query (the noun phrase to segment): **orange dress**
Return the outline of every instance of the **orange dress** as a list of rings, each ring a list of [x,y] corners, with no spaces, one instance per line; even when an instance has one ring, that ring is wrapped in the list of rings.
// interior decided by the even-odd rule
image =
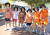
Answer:
[[[27,13],[26,15],[26,22],[28,23],[32,23],[32,14],[30,14],[30,17]]]
[[[41,19],[44,19],[44,21],[40,20],[40,24],[44,24],[44,25],[47,25],[47,20],[48,20],[48,17],[45,16],[48,16],[48,10],[46,9],[44,11],[42,10],[40,12]],[[46,18],[45,17],[46,17]],[[44,18],[45,18],[45,19]]]
[[[39,11],[35,12],[34,10],[33,15],[33,21],[35,22],[39,22],[40,12]]]

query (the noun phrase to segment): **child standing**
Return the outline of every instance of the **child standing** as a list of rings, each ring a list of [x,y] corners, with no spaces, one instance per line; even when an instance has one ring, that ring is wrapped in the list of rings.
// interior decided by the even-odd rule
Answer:
[[[27,22],[26,32],[30,32],[30,26],[32,23],[32,13],[31,15],[32,10],[30,9],[27,10],[28,13],[26,15],[26,24]]]
[[[44,35],[46,35],[45,28],[46,24],[47,26],[48,14],[48,10],[46,8],[45,4],[42,4],[40,8],[42,8],[42,10],[40,12],[40,19],[41,17],[40,21],[40,33],[38,34],[41,34],[41,30],[42,28],[41,27],[44,26]]]
[[[20,12],[18,16],[19,22],[19,27],[21,22],[21,26],[22,28],[20,29],[23,29],[22,24],[23,26],[23,22],[24,24],[26,14],[25,9],[26,8],[22,7]]]
[[[37,27],[39,23],[40,12],[39,11],[38,7],[34,7],[33,11],[34,9],[33,16],[33,26],[35,27],[35,31],[33,28],[33,32],[39,33],[37,31]]]
[[[14,10],[12,14],[13,16],[12,20],[13,18],[13,29],[14,27],[14,23],[16,28],[16,25],[17,19],[18,13],[19,15],[18,8],[16,7],[14,7]]]
[[[9,23],[10,29],[11,31],[11,25],[10,21],[12,13],[12,11],[10,7],[10,3],[6,2],[8,3],[5,3],[6,9],[5,7],[4,13],[5,11],[5,20],[6,28],[3,30],[7,30],[7,23]]]

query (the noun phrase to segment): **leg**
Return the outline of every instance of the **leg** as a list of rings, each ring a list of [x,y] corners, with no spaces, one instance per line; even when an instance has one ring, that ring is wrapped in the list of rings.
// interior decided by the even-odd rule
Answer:
[[[6,28],[5,26],[4,31],[8,30],[7,29],[7,21],[5,22]]]
[[[13,22],[13,28],[14,26],[14,20]]]
[[[42,24],[41,26],[40,24],[40,33],[39,34],[41,35]]]
[[[5,21],[5,24],[7,28],[7,21]]]
[[[16,26],[16,20],[15,22],[15,28]]]
[[[8,24],[9,22],[10,29],[11,27],[11,22],[9,20]]]
[[[45,24],[44,26],[44,33],[45,31]]]

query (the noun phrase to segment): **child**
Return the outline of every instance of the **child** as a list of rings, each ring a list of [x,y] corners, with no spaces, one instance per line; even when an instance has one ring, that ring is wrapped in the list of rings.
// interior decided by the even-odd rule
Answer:
[[[41,17],[40,22],[40,33],[38,34],[41,34],[41,29],[43,28],[41,28],[43,24],[44,28],[44,35],[46,35],[45,30],[45,26],[47,25],[48,15],[48,10],[46,8],[45,4],[42,4],[40,8],[42,8],[42,10],[40,12],[40,19]]]
[[[26,24],[27,22],[26,32],[30,32],[30,26],[32,23],[32,13],[31,15],[32,10],[30,9],[27,10],[28,13],[26,15]]]
[[[4,29],[6,32],[7,28],[7,23],[9,23],[10,29],[11,31],[11,23],[10,22],[12,11],[10,7],[10,3],[6,2],[8,3],[5,3],[6,9],[5,7],[4,13],[5,11],[5,20],[6,28]]]
[[[33,26],[35,27],[35,31],[33,28],[33,32],[39,33],[37,31],[37,27],[39,23],[40,12],[39,11],[38,7],[34,7],[33,11],[34,9],[33,16]]]
[[[17,17],[18,15],[19,14],[18,9],[17,7],[14,7],[13,16],[13,29],[14,27],[14,23],[16,28]]]
[[[21,28],[25,20],[25,16],[26,14],[25,9],[26,8],[22,7],[18,17],[19,21],[19,27],[21,22]],[[22,27],[21,29],[23,29]]]

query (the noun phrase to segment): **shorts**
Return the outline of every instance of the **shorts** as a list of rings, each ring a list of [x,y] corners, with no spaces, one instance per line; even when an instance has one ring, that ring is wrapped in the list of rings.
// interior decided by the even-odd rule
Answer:
[[[40,25],[47,25],[47,22],[43,21],[42,24],[40,21]]]
[[[34,22],[33,20],[33,25],[39,25],[39,22]]]
[[[27,27],[29,24],[29,26],[33,23],[27,23]]]
[[[9,18],[5,18],[5,21],[10,21],[10,19]]]
[[[16,19],[11,20],[16,22],[18,20]]]

